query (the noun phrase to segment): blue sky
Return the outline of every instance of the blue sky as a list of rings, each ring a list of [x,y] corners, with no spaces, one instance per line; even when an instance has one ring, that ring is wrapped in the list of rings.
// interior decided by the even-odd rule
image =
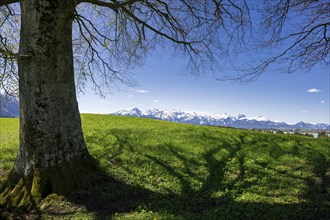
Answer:
[[[299,71],[289,74],[283,70],[274,72],[287,64],[274,65],[261,76],[257,81],[247,84],[241,84],[231,81],[217,81],[211,75],[231,74],[230,65],[222,66],[222,73],[215,72],[209,75],[198,76],[181,74],[186,60],[181,57],[173,57],[173,51],[166,47],[162,50],[152,52],[144,65],[133,71],[137,82],[141,86],[131,87],[120,86],[119,90],[115,90],[104,98],[99,97],[91,90],[87,90],[85,94],[78,97],[79,106],[82,113],[110,113],[135,107],[144,110],[156,108],[161,109],[174,109],[189,112],[199,112],[211,114],[227,113],[233,115],[244,114],[249,117],[262,116],[272,120],[290,123],[296,123],[302,121],[313,123],[330,123],[330,90],[330,69],[323,69],[319,66],[315,66],[309,71]],[[248,50],[232,59],[237,65],[250,64],[256,60],[284,52],[280,50],[287,47],[286,43],[292,43],[290,38],[282,44],[276,44],[268,50]],[[304,16],[300,18],[300,10],[287,17],[288,23],[282,27],[285,35],[294,24],[309,23],[309,16],[302,12]],[[258,10],[251,10],[252,29],[258,30],[265,26],[259,26],[261,15]],[[255,40],[266,39],[257,32],[250,35],[246,33],[246,44],[253,44]],[[307,10],[313,17],[315,12]],[[251,8],[257,8],[258,4],[253,6],[253,1]],[[233,43],[229,48],[237,48]]]
[[[148,58],[143,66],[133,71],[136,75],[134,76],[139,86],[134,87],[120,86],[118,90],[114,90],[112,94],[106,95],[105,99],[95,94],[93,90],[88,89],[84,95],[80,94],[78,97],[79,106],[81,113],[105,113],[105,114],[135,107],[144,110],[156,108],[161,109],[173,109],[191,112],[201,112],[211,114],[227,113],[233,115],[244,114],[250,117],[257,116],[263,116],[270,120],[283,121],[289,123],[295,123],[302,121],[313,123],[330,123],[329,114],[329,98],[330,70],[321,69],[318,65],[308,72],[304,71],[291,74],[276,72],[265,72],[258,81],[247,84],[240,84],[236,82],[228,81],[217,81],[211,75],[199,76],[188,75],[182,74],[183,60],[178,57],[174,58],[165,53],[161,55],[151,56]]]

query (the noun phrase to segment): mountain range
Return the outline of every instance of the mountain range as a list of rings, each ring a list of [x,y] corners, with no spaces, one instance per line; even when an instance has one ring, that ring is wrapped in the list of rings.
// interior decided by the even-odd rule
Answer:
[[[284,122],[280,122],[269,120],[262,116],[252,117],[248,117],[242,114],[234,116],[224,113],[213,115],[206,114],[193,112],[194,113],[189,113],[178,110],[161,110],[157,109],[149,110],[143,112],[137,108],[135,108],[128,110],[124,110],[113,113],[111,115],[129,116],[145,118],[149,118],[174,122],[189,124],[207,125],[214,126],[222,126],[239,128],[248,129],[274,129],[293,130],[297,129],[304,130],[330,130],[330,125],[322,123],[314,124],[309,123],[301,122],[294,124],[289,124]]]
[[[262,116],[252,117],[248,117],[242,114],[235,116],[225,113],[214,115],[193,112],[191,113],[185,112],[178,110],[164,110],[154,109],[143,112],[137,108],[135,108],[128,110],[124,110],[113,113],[111,115],[131,116],[145,118],[149,118],[168,121],[188,124],[192,124],[216,126],[222,126],[239,128],[248,129],[274,129],[293,130],[297,129],[304,130],[330,130],[330,124],[320,123],[315,124],[307,123],[302,121],[298,123],[294,124],[289,124],[284,122],[280,122],[269,120]],[[17,98],[5,95],[0,93],[0,117],[19,117],[19,103]]]
[[[17,98],[3,94],[0,93],[0,117],[18,117],[19,115],[19,103]]]

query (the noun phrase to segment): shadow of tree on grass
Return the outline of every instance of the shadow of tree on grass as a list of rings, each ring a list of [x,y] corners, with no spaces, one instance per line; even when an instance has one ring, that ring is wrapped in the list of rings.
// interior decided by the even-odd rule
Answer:
[[[158,219],[329,219],[330,215],[329,180],[329,156],[310,147],[302,149],[306,152],[301,152],[300,146],[304,144],[297,141],[289,148],[282,147],[269,136],[256,135],[249,139],[244,134],[227,138],[210,135],[204,132],[190,137],[193,141],[204,140],[211,140],[217,144],[210,146],[205,146],[201,152],[190,152],[171,141],[149,146],[139,146],[143,143],[135,140],[136,136],[143,137],[143,131],[115,129],[111,129],[107,131],[102,130],[103,136],[89,137],[88,143],[107,147],[96,156],[98,160],[105,161],[111,166],[122,169],[126,174],[127,179],[118,180],[111,172],[100,165],[99,177],[95,179],[92,187],[83,191],[74,192],[70,201],[79,206],[85,207],[88,212],[94,213],[97,219],[112,219],[116,214],[123,215],[131,213],[149,212]],[[313,177],[302,177],[287,170],[279,170],[267,161],[258,160],[247,155],[260,150],[272,160],[276,161],[286,156],[292,156],[306,159],[307,164],[312,169]],[[285,189],[283,195],[279,194],[272,195],[271,192],[282,188],[280,179],[297,179],[305,182],[305,190],[299,193],[301,198],[298,202],[273,202],[272,197],[287,197]],[[143,178],[147,178],[149,174],[144,172],[153,170],[159,175],[166,173],[166,179],[162,178],[158,181],[144,179],[148,184],[142,184]],[[119,157],[129,152],[135,155],[136,161],[124,161]],[[108,138],[109,134],[116,140],[114,147],[109,147]],[[130,177],[142,177],[142,182],[130,182]],[[56,217],[61,217],[60,213],[52,213]],[[254,163],[253,167],[248,163]],[[166,181],[172,184],[166,185]],[[259,181],[265,179],[264,183]],[[288,140],[283,138],[283,142]]]
[[[320,178],[317,183],[313,178],[303,178],[290,173],[273,170],[274,175],[290,178],[300,178],[306,182],[306,191],[300,195],[304,199],[297,203],[277,203],[270,201],[258,200],[258,196],[266,196],[256,190],[256,178],[262,178],[264,174],[262,170],[248,170],[245,164],[246,160],[244,152],[241,148],[246,148],[252,142],[248,143],[243,135],[238,139],[228,141],[224,139],[217,140],[218,145],[205,149],[201,156],[204,163],[182,151],[175,144],[165,143],[153,147],[161,149],[162,155],[157,155],[153,152],[139,152],[136,148],[134,140],[130,139],[130,131],[113,130],[108,132],[116,137],[119,145],[118,152],[112,152],[111,160],[123,153],[126,148],[143,158],[142,162],[151,163],[161,169],[174,179],[178,180],[180,187],[180,191],[164,188],[165,193],[158,192],[139,185],[131,185],[123,181],[121,182],[106,174],[95,183],[95,187],[85,194],[75,198],[75,202],[84,205],[89,211],[94,212],[102,219],[106,216],[110,218],[116,213],[123,213],[138,212],[142,209],[158,214],[167,213],[174,219],[328,219],[330,215],[329,195],[327,191],[329,187],[329,162],[325,155],[317,151],[310,149],[308,162],[312,166],[314,175]],[[284,155],[291,155],[300,156],[299,148],[295,147],[292,151],[285,151],[272,142],[272,146],[268,149],[274,160]],[[200,166],[204,166],[206,174],[199,176],[196,170]],[[176,167],[165,158],[171,158],[181,164],[181,168]],[[248,196],[253,194],[257,198],[241,199],[242,194]],[[132,175],[138,175],[135,169],[125,170]],[[260,140],[251,140],[256,143],[271,141],[266,138]],[[235,161],[235,167],[228,166],[229,161]],[[273,168],[264,164],[265,170]],[[276,177],[269,177],[269,181],[276,180]],[[192,182],[201,183],[197,188]],[[251,181],[247,179],[252,176],[256,177]],[[274,182],[274,187],[280,187]],[[256,173],[247,173],[252,171]]]

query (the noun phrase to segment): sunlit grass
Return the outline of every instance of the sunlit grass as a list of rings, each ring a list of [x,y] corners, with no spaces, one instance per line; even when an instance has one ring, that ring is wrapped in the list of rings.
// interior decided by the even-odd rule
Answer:
[[[9,118],[0,118],[0,175],[3,174],[11,169],[12,167],[17,154],[18,148],[18,140],[19,130],[18,124],[19,122],[17,118],[13,119]]]
[[[75,214],[88,219],[106,217],[116,219],[266,219],[296,219],[300,218],[311,219],[327,219],[330,215],[330,186],[330,141],[326,139],[316,139],[291,135],[279,135],[234,129],[180,124],[153,120],[103,115],[87,115],[82,115],[84,136],[90,153],[98,160],[103,171],[120,183],[119,187],[101,184],[96,187],[99,198],[110,203],[100,210],[88,208]],[[18,119],[0,119],[0,169],[7,172],[14,162],[18,143]]]

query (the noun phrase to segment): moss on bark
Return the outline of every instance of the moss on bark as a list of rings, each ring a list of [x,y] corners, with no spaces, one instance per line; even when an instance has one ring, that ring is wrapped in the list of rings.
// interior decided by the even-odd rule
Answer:
[[[52,193],[66,196],[73,190],[88,186],[95,173],[95,164],[89,154],[84,141],[75,90],[73,55],[72,46],[72,25],[77,1],[59,0],[55,1],[47,0],[27,0],[21,2],[21,29],[19,54],[27,55],[27,57],[20,56],[18,60],[20,111],[20,141],[18,154],[15,165],[11,172],[3,178],[0,187],[0,208],[13,209],[26,209],[37,208],[42,199]]]
[[[11,210],[24,210],[37,209],[41,201],[49,195],[55,193],[59,195],[67,196],[68,195],[76,190],[83,189],[89,187],[93,180],[97,175],[97,165],[94,159],[89,156],[75,160],[62,162],[56,166],[50,167],[46,169],[34,170],[32,175],[26,176],[15,173],[13,169],[1,179],[0,196],[0,208]]]

